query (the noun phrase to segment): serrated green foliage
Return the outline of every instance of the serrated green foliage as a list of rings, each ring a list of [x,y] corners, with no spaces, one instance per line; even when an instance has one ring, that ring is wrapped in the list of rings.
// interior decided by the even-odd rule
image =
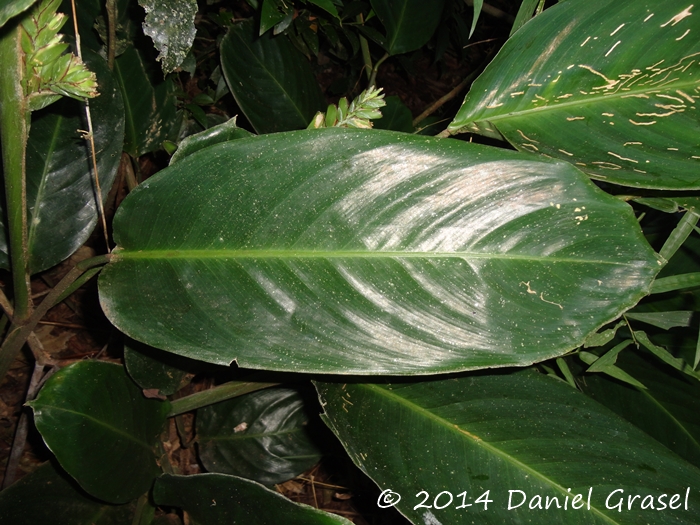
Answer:
[[[523,365],[561,355],[583,343],[588,335],[638,302],[645,294],[661,263],[646,243],[628,205],[599,191],[584,175],[565,163],[534,162],[529,156],[456,141],[374,130],[328,128],[262,136],[222,143],[190,155],[139,186],[122,204],[114,222],[115,256],[100,276],[101,302],[108,317],[125,333],[150,345],[217,364],[227,364],[236,359],[241,367],[313,372],[382,374],[423,374],[496,366]]]
[[[97,81],[93,72],[89,71],[80,58],[70,53],[64,54],[69,46],[63,42],[63,36],[57,33],[67,20],[66,15],[56,12],[62,0],[44,0],[22,19],[21,25],[22,29],[20,37],[26,68],[23,86],[30,110],[38,110],[56,101],[63,95],[80,100],[97,96]]]
[[[344,96],[337,105],[330,104],[325,114],[321,112],[317,112],[307,129],[317,129],[329,127],[339,127],[369,129],[373,127],[371,120],[383,118],[380,109],[386,105],[382,88],[370,88],[363,91],[348,105],[348,101]]]
[[[694,137],[700,132],[696,99],[700,97],[700,63],[696,60],[700,47],[697,16],[685,0],[673,0],[652,4],[630,0],[569,0],[545,10],[513,35],[473,85],[460,110],[448,129],[453,133],[469,131],[507,140],[519,150],[562,159],[575,164],[592,177],[628,186],[659,189],[700,189],[698,170],[700,147]]]
[[[287,481],[304,472],[320,460],[320,452],[316,444],[311,440],[309,418],[302,395],[296,390],[288,388],[270,388],[211,405],[197,410],[197,432],[201,462],[208,471],[240,476],[269,486]]]
[[[680,494],[683,499],[689,486],[689,510],[700,503],[697,491],[691,488],[700,482],[700,470],[612,412],[565,383],[530,370],[511,373],[482,373],[428,381],[366,384],[356,383],[315,383],[325,412],[322,418],[335,433],[356,465],[376,482],[380,490],[390,489],[402,496],[396,508],[414,523],[535,523],[543,525],[569,523],[590,525],[695,523],[696,516],[682,507],[663,511],[640,508],[640,497],[629,511],[626,505],[627,494]],[[525,491],[528,501],[516,508],[508,509],[509,490]],[[441,490],[453,494],[453,503],[443,509],[432,505]],[[608,500],[616,503],[621,495],[625,501],[622,512],[606,507],[606,497],[615,490],[623,489]],[[582,504],[577,511],[571,508],[573,494],[582,494],[584,502],[591,490],[590,509]],[[486,508],[474,500],[488,490],[492,503]],[[561,507],[554,505],[545,510],[545,497],[558,497]],[[429,494],[426,504],[434,508],[419,507],[421,490]],[[512,502],[519,503],[523,497],[515,492]],[[450,498],[444,494],[438,502],[444,505]],[[569,495],[569,507],[564,509],[564,498]],[[471,506],[459,508],[463,501]],[[538,509],[536,496],[542,498]]]
[[[62,467],[92,496],[111,503],[124,503],[137,498],[148,490],[159,471],[156,461],[155,446],[158,434],[163,430],[168,404],[160,401],[145,399],[140,390],[126,374],[122,366],[98,361],[82,361],[62,369],[49,379],[35,400],[29,403],[33,411],[35,423],[47,446],[55,455]]]
[[[221,474],[203,474],[188,476],[166,475],[157,478],[153,491],[153,499],[157,505],[184,509],[196,524],[217,525],[248,524],[255,525],[278,525],[282,523],[286,525],[353,525],[347,520],[339,516],[327,513],[309,506],[294,503],[277,492],[268,489],[258,483],[233,476]]]
[[[156,48],[159,52],[158,59],[161,63],[163,72],[167,74],[173,71],[181,65],[193,44],[196,32],[194,21],[198,9],[196,0],[139,0],[139,4],[146,10],[146,16],[143,26],[144,33],[152,39]]]

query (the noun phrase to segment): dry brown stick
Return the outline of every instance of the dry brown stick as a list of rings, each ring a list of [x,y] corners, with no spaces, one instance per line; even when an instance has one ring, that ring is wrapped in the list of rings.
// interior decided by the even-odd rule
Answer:
[[[413,121],[413,126],[415,127],[426,118],[439,109],[443,105],[450,100],[456,97],[465,87],[471,83],[476,76],[479,70],[475,70],[470,74],[449,92],[430,105],[417,117]]]

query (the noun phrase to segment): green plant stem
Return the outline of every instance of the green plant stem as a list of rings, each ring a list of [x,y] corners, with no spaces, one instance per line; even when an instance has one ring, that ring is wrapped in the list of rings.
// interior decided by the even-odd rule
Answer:
[[[373,89],[376,84],[376,78],[378,71],[379,66],[389,57],[389,53],[384,53],[386,54],[377,61],[372,69],[371,74],[369,78],[368,85],[369,83],[369,89]]]
[[[363,35],[359,34],[360,46],[365,66],[365,72],[369,82],[371,79],[371,73],[373,69],[372,61],[368,41]],[[364,20],[362,14],[357,14],[356,20],[359,24],[364,25]],[[371,87],[371,81],[369,87]]]
[[[677,226],[673,231],[659,252],[660,255],[668,262],[692,232],[700,217],[696,212],[688,210],[684,215],[679,222]]]
[[[20,44],[19,24],[16,28],[3,30],[0,40],[0,63],[4,65],[0,78],[0,129],[3,163],[3,175],[5,183],[7,226],[13,283],[14,305],[15,314],[12,322],[19,325],[26,321],[31,314],[31,302],[30,279],[28,263],[26,189],[26,147],[29,129],[30,114],[21,84],[24,69],[23,54]]]
[[[111,255],[104,255],[82,261],[72,268],[44,299],[34,311],[29,319],[21,325],[13,323],[4,342],[0,348],[0,383],[21,350],[25,342],[36,326],[50,308],[56,305],[67,289],[84,273],[92,268],[106,264],[111,259]]]
[[[219,386],[178,399],[171,402],[171,409],[167,416],[171,417],[188,412],[193,410],[255,391],[279,385],[281,383],[275,382],[271,383],[242,381],[232,381]]]

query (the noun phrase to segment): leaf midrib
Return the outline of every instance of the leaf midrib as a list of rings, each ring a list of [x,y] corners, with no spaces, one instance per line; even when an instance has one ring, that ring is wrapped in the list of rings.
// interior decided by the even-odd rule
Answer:
[[[494,446],[463,429],[458,425],[438,416],[427,409],[410,401],[403,397],[389,390],[378,385],[370,384],[357,385],[364,387],[396,402],[406,407],[410,410],[446,428],[451,432],[458,434],[463,439],[469,439],[473,443],[484,448],[489,452],[499,457],[554,488],[558,490],[564,495],[571,495],[563,486],[536,470],[517,459]],[[593,505],[591,505],[590,510],[609,523],[617,525],[621,522],[616,521]]]
[[[540,261],[554,263],[609,265],[618,266],[635,266],[629,262],[568,257],[546,256],[494,253],[462,252],[385,251],[349,251],[337,250],[331,251],[262,249],[252,250],[236,250],[232,249],[210,250],[206,249],[172,250],[167,249],[157,250],[130,250],[116,249],[113,253],[114,261],[129,259],[405,259],[409,258],[438,259],[452,258],[467,259],[486,259]]]

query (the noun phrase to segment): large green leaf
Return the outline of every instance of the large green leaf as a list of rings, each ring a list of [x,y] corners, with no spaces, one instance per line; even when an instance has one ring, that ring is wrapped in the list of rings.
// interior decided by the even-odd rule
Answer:
[[[154,449],[157,437],[164,427],[168,404],[144,397],[139,389],[126,374],[122,366],[98,361],[82,361],[61,370],[50,378],[35,400],[29,403],[33,410],[35,423],[49,449],[53,452],[61,465],[90,495],[112,503],[123,503],[137,498],[148,490],[159,470]]]
[[[26,10],[34,4],[36,0],[0,0],[0,28],[10,19]]]
[[[309,417],[302,397],[298,391],[290,388],[271,388],[252,393],[199,409],[197,413],[197,432],[201,462],[208,471],[235,475],[250,479],[269,486],[286,481],[304,472],[318,462],[321,456],[319,449],[309,437]]]
[[[294,503],[277,492],[272,491],[255,482],[223,474],[203,474],[188,476],[163,475],[156,480],[153,495],[156,505],[178,507],[185,510],[194,521],[194,525],[229,525],[234,524],[267,525],[278,525],[282,522],[286,525],[352,525],[349,521],[341,517],[318,510],[308,506]]]
[[[649,362],[633,352],[627,351],[619,355],[616,365],[642,383],[647,389],[642,389],[621,383],[601,374],[587,374],[581,382],[582,389],[596,400],[630,421],[687,460],[700,467],[700,422],[697,417],[700,412],[700,384],[675,373],[658,362]]]
[[[284,35],[273,36],[269,33],[258,37],[255,24],[251,21],[246,21],[230,28],[220,47],[222,69],[227,83],[239,106],[254,128],[260,134],[306,128],[316,112],[325,110],[326,103],[306,59]]]
[[[581,344],[586,336],[644,297],[661,263],[644,240],[629,206],[597,189],[582,173],[565,163],[537,161],[526,155],[457,141],[381,131],[328,128],[241,139],[212,146],[188,156],[140,185],[123,203],[114,220],[114,237],[119,246],[100,278],[101,303],[110,320],[125,333],[156,347],[209,362],[275,370],[383,374],[421,374],[497,366],[522,365],[559,355]]]
[[[120,525],[131,523],[135,509],[134,504],[112,505],[98,501],[88,496],[63,472],[56,470],[52,464],[48,462],[0,493],[0,522],[15,525],[38,525],[42,524],[63,525],[89,524],[94,525]]]
[[[85,119],[84,103],[65,98],[45,109],[34,114],[27,149],[27,194],[29,221],[28,243],[30,272],[36,273],[52,267],[68,257],[86,241],[98,221],[97,201],[93,180],[92,162],[88,142],[82,138],[80,130],[88,129]],[[87,49],[84,56],[87,65],[97,74],[100,96],[90,102],[99,175],[104,200],[113,183],[119,163],[124,134],[124,110],[121,96],[104,60]],[[9,268],[6,233],[4,227],[0,231],[0,267]]]
[[[468,131],[504,137],[518,149],[564,159],[577,165],[593,177],[624,185],[651,188],[700,189],[700,143],[696,139],[700,131],[696,101],[700,94],[700,19],[692,13],[692,6],[684,0],[668,0],[663,2],[632,0],[570,0],[552,7],[528,23],[510,39],[472,87],[449,130],[453,133]]]
[[[565,383],[529,370],[508,374],[484,374],[415,383],[377,384],[317,384],[327,423],[337,435],[355,463],[385,491],[379,502],[384,505],[399,498],[397,508],[415,524],[454,523],[501,524],[505,523],[570,524],[696,524],[700,470],[686,462],[635,427]],[[680,494],[677,510],[667,508],[673,494]],[[623,499],[621,512],[614,506]],[[628,510],[628,496],[635,496]],[[688,490],[688,508],[683,508]],[[486,507],[485,498],[492,500]]]
[[[426,44],[435,31],[440,21],[445,1],[441,0],[371,0],[371,5],[387,31],[386,48],[390,55],[394,55],[414,51]]]
[[[146,15],[143,26],[144,33],[152,39],[156,48],[160,53],[157,59],[161,62],[164,73],[170,73],[181,65],[193,44],[196,32],[194,22],[197,11],[197,0],[139,0],[139,4],[145,9]]]
[[[121,88],[125,106],[126,128],[124,150],[133,156],[138,156],[159,149],[162,143],[169,135],[176,120],[176,101],[173,81],[169,78],[163,79],[161,73],[154,68],[155,64],[147,58],[145,53],[130,46],[115,62],[114,72]]]

